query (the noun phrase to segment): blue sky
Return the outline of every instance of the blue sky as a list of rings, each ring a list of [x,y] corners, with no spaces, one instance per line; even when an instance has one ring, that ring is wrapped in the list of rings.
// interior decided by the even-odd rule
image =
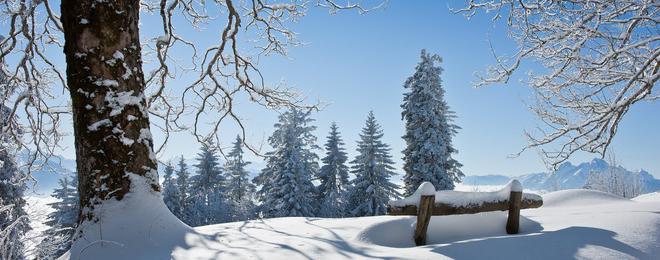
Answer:
[[[306,16],[293,26],[304,46],[292,48],[288,57],[271,56],[260,59],[260,67],[268,82],[276,83],[281,81],[305,94],[311,102],[318,100],[330,104],[315,115],[319,145],[324,143],[331,121],[337,122],[351,157],[355,154],[355,143],[369,111],[373,110],[385,133],[385,142],[391,145],[392,154],[400,170],[404,142],[401,138],[404,130],[400,115],[403,89],[402,85],[406,78],[412,74],[422,48],[442,56],[444,72],[442,78],[446,92],[446,100],[458,116],[456,123],[463,128],[453,140],[459,152],[455,157],[464,164],[463,172],[469,175],[494,174],[515,175],[546,170],[538,154],[531,150],[516,158],[508,158],[526,144],[522,130],[533,128],[538,122],[526,107],[524,101],[530,99],[532,92],[518,81],[531,66],[525,66],[509,84],[476,89],[471,85],[475,80],[474,72],[483,70],[494,61],[489,45],[489,39],[499,54],[510,53],[515,47],[514,42],[507,37],[506,28],[501,24],[492,24],[489,13],[478,15],[469,20],[458,14],[451,14],[445,1],[428,1],[412,3],[408,1],[390,1],[386,8],[363,15],[348,11],[329,16],[327,10],[312,7]],[[660,177],[660,102],[640,104],[632,109],[622,123],[612,148],[621,164],[630,169],[644,169]],[[239,113],[248,126],[248,142],[268,150],[266,141],[278,114],[250,104],[239,104]],[[187,158],[193,157],[199,147],[187,134],[177,134],[168,144],[168,148],[159,157],[164,160],[183,154]],[[225,142],[221,145],[228,146],[238,132],[235,125],[228,124],[222,129]],[[193,40],[204,41],[217,38],[217,32],[195,33]],[[589,160],[596,155],[579,154],[570,161],[577,162]],[[73,158],[72,141],[67,137],[68,147],[62,155]],[[141,30],[158,27],[145,18]],[[260,160],[252,155],[252,160]]]

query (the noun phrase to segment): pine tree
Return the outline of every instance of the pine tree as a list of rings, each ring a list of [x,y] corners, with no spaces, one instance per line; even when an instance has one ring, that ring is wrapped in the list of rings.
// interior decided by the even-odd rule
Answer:
[[[362,130],[357,150],[358,154],[352,162],[351,172],[356,175],[352,181],[348,193],[348,211],[353,216],[368,216],[381,215],[386,213],[386,206],[389,199],[398,197],[397,186],[389,181],[390,177],[395,175],[389,146],[381,141],[383,134],[379,124],[376,121],[373,112],[370,112],[366,121],[366,125]]]
[[[262,185],[258,193],[259,198],[262,203],[260,207],[261,215],[265,217],[306,216],[314,216],[318,205],[314,199],[315,191],[311,180],[318,169],[317,156],[312,150],[320,148],[315,144],[316,138],[312,133],[316,127],[309,124],[315,120],[309,118],[311,111],[305,112],[294,109],[279,115],[279,122],[274,125],[276,129],[269,139],[269,143],[275,149],[267,154],[267,166],[255,179],[256,185]]]
[[[337,127],[334,121],[331,126],[331,130],[325,145],[326,156],[320,160],[325,164],[321,168],[317,177],[320,182],[318,189],[320,200],[320,206],[318,216],[323,217],[341,217],[345,216],[345,193],[348,183],[348,167],[346,166],[347,156],[342,146],[344,145]]]
[[[188,201],[189,195],[188,191],[189,185],[189,176],[188,167],[182,155],[178,163],[178,168],[176,172],[177,176],[176,181],[177,196],[174,205],[171,209],[173,214],[179,218],[182,221],[188,224],[190,220],[187,214]]]
[[[51,227],[43,232],[44,238],[38,247],[37,256],[38,259],[55,259],[67,251],[70,247],[78,220],[79,200],[77,189],[77,177],[70,178],[66,176],[59,180],[60,187],[53,191],[52,197],[58,199],[56,202],[47,204],[55,210],[48,215],[48,220],[44,223]]]
[[[24,245],[21,239],[26,232],[30,230],[28,218],[25,209],[25,201],[23,197],[26,186],[25,182],[27,178],[24,173],[19,170],[15,162],[15,146],[10,137],[5,134],[4,130],[6,125],[11,123],[9,108],[0,103],[0,259],[24,259]]]
[[[227,186],[227,194],[232,210],[231,219],[237,221],[241,221],[249,219],[254,215],[255,206],[253,202],[253,199],[256,188],[254,184],[249,181],[248,174],[245,167],[251,163],[244,161],[242,148],[243,143],[239,135],[237,136],[232,149],[227,155],[228,160],[225,166],[225,171],[228,177]]]
[[[196,167],[197,169],[197,174],[191,178],[190,193],[189,201],[191,206],[188,209],[190,220],[190,225],[195,226],[215,224],[229,221],[229,208],[227,204],[225,183],[225,179],[214,151],[212,142],[203,145],[199,154],[198,154]]]
[[[414,192],[423,181],[431,182],[437,190],[450,190],[454,188],[454,182],[459,182],[464,175],[459,169],[462,165],[451,156],[458,151],[452,146],[452,138],[460,128],[452,123],[455,117],[444,99],[444,92],[440,75],[443,69],[434,63],[442,61],[438,55],[431,55],[422,49],[421,56],[421,61],[416,67],[415,73],[405,81],[404,88],[408,90],[404,95],[402,118],[406,121],[406,133],[403,137],[407,144],[403,154],[405,175],[404,180],[404,195],[408,196]]]
[[[170,211],[174,213],[175,215],[179,216],[183,209],[182,209],[180,204],[181,200],[179,190],[177,186],[176,179],[174,179],[174,168],[170,162],[165,167],[164,171],[163,186],[163,200],[166,205]]]

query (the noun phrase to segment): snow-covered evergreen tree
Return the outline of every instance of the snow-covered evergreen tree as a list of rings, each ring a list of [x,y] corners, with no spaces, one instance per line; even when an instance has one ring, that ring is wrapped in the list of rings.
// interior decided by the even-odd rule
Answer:
[[[64,253],[69,250],[78,220],[79,198],[77,188],[77,176],[68,177],[66,176],[59,180],[60,187],[53,191],[52,196],[59,200],[48,205],[54,209],[53,213],[48,214],[48,220],[44,223],[50,227],[42,233],[44,237],[37,249],[37,259],[55,259]]]
[[[434,62],[441,63],[441,58],[437,55],[431,55],[422,49],[421,54],[421,61],[416,67],[415,73],[405,81],[404,87],[408,92],[404,94],[402,117],[405,121],[406,133],[403,137],[407,145],[403,153],[405,175],[404,180],[404,195],[407,196],[413,193],[418,188],[420,184],[427,181],[432,183],[437,190],[450,190],[454,188],[454,182],[460,182],[463,174],[459,168],[463,165],[451,157],[457,151],[452,144],[452,138],[460,128],[453,124],[454,114],[444,100],[444,92],[440,75],[443,69]]]
[[[256,188],[254,184],[249,181],[248,176],[249,173],[244,168],[251,163],[243,160],[243,142],[239,135],[237,136],[232,149],[227,156],[227,161],[225,167],[225,171],[227,175],[227,194],[232,211],[231,215],[231,219],[235,221],[242,221],[252,218],[254,215],[255,206],[253,201]]]
[[[355,176],[348,191],[348,212],[353,216],[370,216],[386,214],[386,210],[387,202],[391,199],[397,198],[399,195],[397,191],[398,186],[390,182],[390,177],[395,175],[393,166],[394,162],[391,160],[390,149],[388,145],[382,142],[383,132],[375,119],[373,112],[370,112],[366,121],[366,125],[362,130],[357,150],[358,154],[352,162],[351,171]]]
[[[0,103],[0,259],[24,259],[24,245],[21,239],[25,233],[30,229],[28,217],[24,208],[25,202],[23,197],[26,186],[26,182],[27,176],[22,172],[18,168],[15,161],[15,154],[16,148],[10,137],[5,132],[5,126],[11,122],[9,112],[9,108]]]
[[[163,189],[163,202],[167,205],[168,209],[176,215],[183,211],[180,204],[181,200],[179,193],[179,189],[176,182],[177,181],[174,177],[174,168],[170,162],[165,167],[164,171],[163,184],[162,183]]]
[[[274,125],[276,130],[269,139],[269,143],[275,149],[267,154],[267,166],[255,179],[256,184],[262,186],[257,195],[262,203],[260,206],[261,216],[266,217],[305,216],[314,216],[318,205],[315,199],[315,188],[311,181],[318,168],[317,156],[312,150],[320,148],[316,145],[316,138],[311,132],[317,127],[310,125],[314,120],[310,118],[311,111],[305,112],[294,109],[279,115],[279,122]]]
[[[197,174],[190,178],[189,199],[189,203],[187,211],[191,226],[197,226],[221,223],[229,221],[230,210],[227,203],[225,183],[225,179],[221,169],[212,143],[203,144],[197,158],[197,164],[193,166],[197,167]]]
[[[174,215],[185,223],[189,223],[190,220],[187,214],[187,207],[189,195],[188,191],[189,185],[189,181],[190,175],[188,171],[188,167],[182,155],[178,163],[178,168],[176,172],[177,177],[176,180],[176,197],[173,202],[174,206],[170,209]]]
[[[317,176],[320,182],[318,189],[320,201],[318,216],[323,217],[341,217],[345,216],[345,193],[348,183],[348,167],[346,166],[347,156],[343,146],[344,144],[339,133],[337,125],[333,122],[331,126],[331,130],[325,145],[326,156],[320,160],[324,163]]]

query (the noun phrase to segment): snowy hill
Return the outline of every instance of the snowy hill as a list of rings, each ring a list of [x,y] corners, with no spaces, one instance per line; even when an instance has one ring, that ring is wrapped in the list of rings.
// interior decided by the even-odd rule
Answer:
[[[594,159],[591,161],[574,165],[569,162],[561,164],[555,172],[548,172],[534,173],[513,177],[509,177],[501,175],[466,176],[462,183],[469,185],[504,185],[511,179],[518,179],[526,189],[535,190],[555,190],[556,187],[561,190],[582,188],[584,185],[590,172],[594,171],[601,172],[606,170],[611,167],[606,161],[599,159]],[[619,166],[617,167],[626,174],[630,174],[639,173],[641,180],[644,185],[643,193],[660,191],[660,180],[656,179],[650,174],[643,170],[636,172],[631,171]]]
[[[291,217],[239,222],[199,227],[194,229],[176,228],[176,223],[167,224],[154,214],[154,222],[147,225],[149,232],[138,236],[128,244],[112,243],[111,238],[115,233],[132,232],[112,223],[103,225],[105,242],[97,243],[91,241],[84,254],[84,259],[120,259],[138,256],[143,259],[200,259],[450,259],[653,259],[660,255],[660,208],[660,193],[645,195],[642,199],[633,201],[590,190],[570,190],[544,194],[543,199],[549,204],[537,209],[521,210],[521,233],[517,235],[506,235],[504,228],[506,221],[506,212],[492,212],[470,215],[433,216],[429,228],[428,246],[415,247],[412,238],[412,233],[415,217],[403,216],[386,216],[334,219]]]

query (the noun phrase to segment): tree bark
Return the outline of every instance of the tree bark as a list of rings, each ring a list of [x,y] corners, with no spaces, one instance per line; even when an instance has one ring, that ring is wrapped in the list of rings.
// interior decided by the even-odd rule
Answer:
[[[158,183],[157,168],[149,126],[148,114],[144,92],[145,85],[142,69],[141,51],[138,27],[140,1],[130,0],[102,1],[86,0],[61,0],[61,20],[64,30],[65,44],[64,49],[67,65],[67,83],[71,95],[81,210],[79,222],[96,221],[95,207],[108,200],[121,200],[131,191],[134,178],[146,178],[146,189],[156,192],[160,190]]]

